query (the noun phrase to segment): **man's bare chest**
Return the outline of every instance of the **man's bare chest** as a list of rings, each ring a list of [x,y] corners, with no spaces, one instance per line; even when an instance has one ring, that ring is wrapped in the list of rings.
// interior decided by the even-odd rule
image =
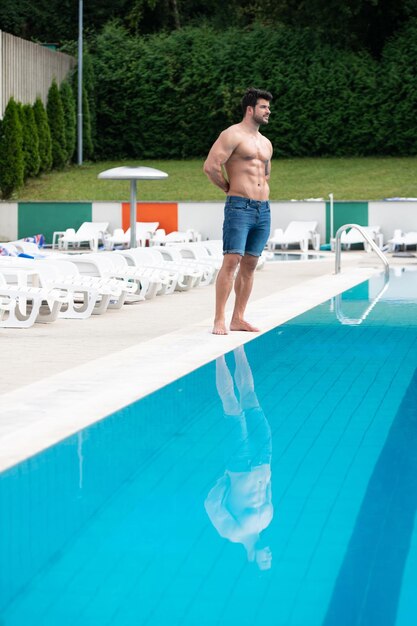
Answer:
[[[270,151],[268,142],[261,134],[257,137],[252,137],[246,138],[239,143],[232,156],[234,160],[256,161],[267,162],[270,158]]]

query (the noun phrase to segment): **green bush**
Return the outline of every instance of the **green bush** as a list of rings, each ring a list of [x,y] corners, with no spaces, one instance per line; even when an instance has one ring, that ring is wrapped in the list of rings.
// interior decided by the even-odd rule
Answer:
[[[83,122],[83,154],[84,158],[89,160],[93,159],[94,155],[94,148],[92,138],[92,134],[91,119],[88,96],[87,91],[85,87],[83,87],[82,95]]]
[[[1,127],[0,146],[0,187],[3,198],[10,198],[14,192],[23,186],[24,180],[24,165],[22,131],[18,106],[12,97],[6,107]]]
[[[385,46],[381,64],[379,89],[378,126],[378,138],[381,151],[395,155],[417,155],[417,68],[416,64],[417,52],[417,20],[412,20]]]
[[[40,165],[39,172],[49,172],[52,166],[52,143],[47,114],[42,101],[38,96],[33,106],[34,117],[38,132]]]
[[[61,169],[65,166],[67,153],[66,149],[65,120],[64,111],[60,94],[56,80],[54,79],[48,92],[47,109],[48,122],[50,128],[52,144],[52,166],[57,169]]]
[[[416,81],[417,27],[411,23],[388,44],[380,62],[365,51],[354,51],[331,45],[310,29],[254,25],[247,29],[230,28],[226,31],[215,31],[207,27],[181,29],[170,34],[163,33],[146,37],[133,37],[116,24],[109,24],[98,37],[92,50],[96,76],[101,76],[96,85],[97,129],[97,152],[100,157],[169,158],[203,157],[219,133],[228,125],[240,121],[239,100],[245,88],[252,85],[269,89],[274,95],[270,123],[263,131],[273,142],[276,156],[336,156],[386,154],[415,154],[417,138],[415,116],[417,93]]]
[[[75,152],[76,142],[76,126],[77,122],[76,117],[76,106],[72,89],[68,81],[64,80],[61,84],[59,89],[64,112],[65,126],[65,136],[66,158],[67,163],[72,161]]]
[[[24,177],[25,179],[36,176],[39,172],[40,167],[39,144],[39,137],[32,107],[29,103],[24,105],[20,105],[20,112],[22,128],[24,163]]]

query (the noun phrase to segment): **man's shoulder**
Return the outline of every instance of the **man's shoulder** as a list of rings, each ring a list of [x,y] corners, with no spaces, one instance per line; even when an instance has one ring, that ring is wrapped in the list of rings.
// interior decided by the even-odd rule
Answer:
[[[225,136],[235,136],[243,134],[243,130],[241,125],[242,124],[238,123],[230,126],[223,130],[221,134]]]

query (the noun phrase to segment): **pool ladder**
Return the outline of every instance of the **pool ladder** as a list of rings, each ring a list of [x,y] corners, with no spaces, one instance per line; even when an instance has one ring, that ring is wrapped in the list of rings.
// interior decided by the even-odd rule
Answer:
[[[369,235],[360,225],[356,224],[345,224],[338,229],[335,236],[335,274],[339,274],[341,270],[341,236],[344,231],[349,228],[354,228],[358,230],[362,235],[371,248],[372,248],[384,264],[385,274],[388,275],[389,273],[389,264],[387,259],[380,249]]]

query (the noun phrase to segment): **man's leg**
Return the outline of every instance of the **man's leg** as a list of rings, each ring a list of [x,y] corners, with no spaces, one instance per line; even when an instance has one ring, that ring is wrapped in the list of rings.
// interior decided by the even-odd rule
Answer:
[[[239,271],[235,280],[235,292],[236,296],[235,305],[231,321],[230,330],[235,331],[240,331],[259,332],[259,329],[244,320],[244,315],[246,308],[253,286],[254,274],[259,258],[251,255],[244,255],[240,263]]]
[[[216,280],[216,304],[213,334],[225,335],[227,332],[225,322],[225,309],[227,300],[231,292],[236,269],[242,257],[238,254],[225,254],[223,258],[223,263]]]
[[[242,412],[240,405],[235,393],[234,382],[231,374],[226,362],[225,356],[224,355],[216,359],[216,387],[223,406],[224,413],[229,416],[241,416]]]

